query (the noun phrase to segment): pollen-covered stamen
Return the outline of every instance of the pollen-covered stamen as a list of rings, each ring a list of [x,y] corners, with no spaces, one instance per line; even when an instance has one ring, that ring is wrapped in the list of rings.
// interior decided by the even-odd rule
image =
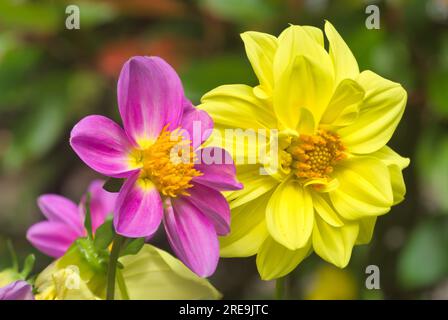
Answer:
[[[145,150],[140,151],[140,160],[143,167],[141,170],[140,179],[149,179],[164,196],[175,197],[179,195],[190,195],[186,190],[193,186],[191,182],[193,177],[202,175],[202,173],[194,168],[195,152],[191,146],[190,141],[183,139],[183,137],[177,129],[171,132],[165,127],[160,134],[157,140]]]
[[[301,135],[298,137],[293,137],[290,146],[285,150],[292,156],[292,160],[290,166],[296,176],[296,177],[304,179],[313,179],[328,178],[332,171],[335,163],[345,158],[346,156],[344,152],[345,148],[341,142],[337,134],[320,129],[316,135]]]

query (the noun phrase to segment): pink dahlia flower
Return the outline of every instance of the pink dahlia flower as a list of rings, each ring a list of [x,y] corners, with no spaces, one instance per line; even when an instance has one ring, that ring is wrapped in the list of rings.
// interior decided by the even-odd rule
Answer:
[[[125,63],[118,82],[118,107],[123,122],[124,130],[112,120],[98,115],[87,116],[72,129],[70,142],[72,147],[81,159],[94,170],[107,176],[126,178],[118,196],[114,218],[114,225],[117,233],[129,237],[148,237],[154,234],[163,219],[168,239],[174,251],[186,265],[200,276],[209,276],[215,271],[219,256],[219,246],[217,235],[226,235],[230,230],[230,212],[228,204],[220,191],[241,189],[241,184],[235,179],[235,168],[229,154],[218,148],[199,148],[211,133],[213,122],[206,112],[197,109],[186,99],[180,79],[171,66],[159,57],[134,57]],[[208,164],[202,161],[205,155],[216,160]],[[173,154],[182,157],[183,161],[173,161]],[[195,134],[197,127],[202,134]]]
[[[34,297],[32,291],[32,287],[25,281],[20,280],[12,283],[4,287],[0,288],[0,300],[34,300]]]
[[[85,195],[78,206],[72,201],[62,196],[54,194],[46,194],[39,197],[37,202],[40,209],[47,220],[35,224],[28,229],[27,238],[33,246],[42,252],[52,257],[57,258],[62,256],[76,239],[86,236],[87,232],[84,226],[85,210]],[[87,189],[90,194],[90,208],[93,233],[104,222],[107,216],[113,212],[117,195],[106,191],[102,187],[105,181],[99,180],[94,180]]]

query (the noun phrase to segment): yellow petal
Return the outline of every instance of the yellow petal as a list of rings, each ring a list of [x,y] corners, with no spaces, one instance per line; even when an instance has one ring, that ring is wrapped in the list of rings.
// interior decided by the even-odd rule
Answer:
[[[278,42],[278,47],[274,61],[274,109],[278,117],[287,128],[294,129],[297,124],[298,120],[297,108],[304,107],[308,108],[315,116],[315,122],[318,123],[321,115],[329,100],[333,92],[334,72],[330,57],[320,42],[318,33],[309,27],[306,28],[292,25],[283,31],[279,37]]]
[[[322,30],[318,28],[311,26],[302,26],[303,30],[318,44],[323,47],[324,47],[324,38]]]
[[[345,42],[330,22],[326,21],[325,26],[325,32],[329,42],[329,50],[330,56],[334,66],[335,80],[336,84],[347,78],[354,79],[358,76],[359,72],[359,68],[356,60],[351,51]]]
[[[181,262],[164,251],[147,244],[137,254],[125,256],[118,259],[125,268],[118,270],[118,274],[123,276],[124,284],[129,298],[137,300],[158,299],[218,299],[222,295],[206,280],[196,275]],[[35,286],[38,291],[35,299],[52,300],[81,300],[104,299],[106,295],[106,274],[85,264],[85,261],[78,263],[73,260],[73,256],[65,256],[48,266],[36,279]],[[122,294],[117,278],[115,299],[123,299]],[[68,261],[76,264],[66,265]]]
[[[364,99],[360,107],[359,115],[356,121],[352,124],[337,131],[340,136],[343,143],[352,153],[364,154],[374,152],[383,147],[388,142],[396,128],[403,114],[407,99],[407,94],[400,84],[390,81],[381,77],[370,71],[365,71],[360,74],[357,80],[366,92]]]
[[[197,107],[208,112],[213,119],[215,124],[213,132],[205,144],[208,146],[217,146],[226,149],[234,159],[236,164],[246,163],[253,164],[259,162],[259,150],[266,148],[270,140],[269,133],[269,129],[277,127],[277,121],[270,107],[266,103],[254,96],[252,88],[244,85],[229,85],[216,88],[205,95],[202,99],[202,104]]]
[[[322,45],[323,40],[320,39],[320,36],[316,30],[309,27],[292,25],[281,33],[278,39],[278,46],[274,61],[274,80],[275,82],[294,61],[297,56],[304,56],[315,64],[320,65],[322,69],[328,71],[330,77],[334,80],[334,75],[333,66],[329,55]]]
[[[84,281],[77,272],[76,267],[72,266],[59,270],[52,274],[53,282],[55,284],[56,296],[56,300],[98,300],[101,299],[97,296],[95,296],[88,286],[86,281]]]
[[[224,237],[220,237],[221,256],[226,257],[245,257],[253,255],[258,252],[260,247],[268,235],[265,219],[266,211],[266,207],[272,193],[267,193],[247,203],[236,208],[231,211],[231,221],[230,234]]]
[[[272,105],[272,89],[265,89],[265,87],[259,85],[253,88],[253,94],[258,98],[262,100],[266,100],[266,102],[271,105]]]
[[[274,89],[273,103],[275,113],[284,126],[289,129],[296,129],[299,121],[301,109],[308,109],[313,115],[316,123],[318,123],[321,116],[330,99],[333,88],[333,80],[326,70],[305,55],[300,55],[295,57],[291,65],[279,76]]]
[[[306,187],[307,186],[318,185],[318,188],[313,190],[316,192],[323,193],[327,193],[332,191],[338,188],[339,186],[339,181],[335,178],[329,180],[328,178],[313,178],[315,179],[310,179],[306,181],[303,185]]]
[[[367,244],[371,241],[373,234],[374,228],[376,223],[377,217],[367,217],[369,218],[360,219],[359,222],[359,233],[356,242],[357,245]]]
[[[268,97],[271,94],[273,86],[273,63],[275,54],[277,47],[277,38],[271,35],[264,33],[251,31],[249,32],[242,33],[241,36],[245,46],[247,56],[257,77],[258,77],[260,84],[259,89],[263,90]]]
[[[224,149],[229,152],[236,165],[245,164],[256,164],[262,161],[260,154],[264,154],[259,150],[269,150],[269,142],[271,138],[263,135],[263,132],[258,132],[251,129],[234,129],[219,125],[215,125],[211,135],[203,145],[205,147],[219,147]],[[264,132],[268,133],[270,132],[266,131]]]
[[[61,260],[56,260],[41,272],[37,277],[35,283],[35,287],[37,292],[35,296],[36,300],[96,300],[101,299],[93,293],[88,286],[86,280],[80,276],[84,276],[77,265],[72,265],[65,267],[61,267],[58,265]],[[105,295],[105,286],[104,289],[97,289],[98,292],[103,291]]]
[[[394,200],[394,205],[399,203],[403,201],[406,192],[406,188],[402,174],[402,170],[408,166],[411,159],[402,157],[397,153],[387,146],[385,146],[377,151],[371,154],[370,156],[377,158],[381,161],[388,166],[391,179],[392,188]]]
[[[207,280],[200,277],[195,274],[180,261],[164,251],[156,248],[150,245],[146,244],[137,255],[123,256],[120,260],[124,267],[122,271],[130,299],[143,300],[158,299],[219,299],[221,295]]]
[[[257,198],[271,190],[277,186],[279,182],[268,175],[261,175],[260,173],[261,165],[243,165],[236,167],[238,180],[242,183],[244,187],[243,189],[226,193],[226,197],[229,202],[230,208],[235,208],[251,201]]]
[[[266,213],[266,221],[269,232],[274,239],[291,250],[295,250],[304,247],[309,239],[312,231],[314,215],[313,203],[310,193],[296,181],[292,179],[288,179],[280,185],[276,189],[268,203]]]
[[[266,239],[261,247],[256,260],[258,270],[260,275],[263,280],[272,280],[286,275],[295,269],[299,263],[303,261],[311,252],[311,241],[308,241],[302,248],[295,250],[290,250],[275,241],[271,236]]]
[[[308,109],[304,108],[303,107],[300,111],[299,116],[299,121],[297,127],[297,132],[301,133],[302,134],[311,135],[315,134],[316,128],[317,128],[313,113]]]
[[[384,146],[384,147],[375,152],[369,155],[371,156],[379,159],[388,166],[391,165],[397,165],[401,170],[404,169],[409,166],[410,160],[411,159],[407,158],[401,156],[389,147],[388,146]]]
[[[350,79],[345,79],[340,82],[333,95],[321,119],[321,124],[336,127],[346,126],[354,122],[358,116],[360,104],[362,103],[365,93],[364,89],[355,81]]]
[[[342,162],[338,166],[334,173],[340,184],[337,189],[329,193],[332,202],[334,207],[341,216],[346,219],[352,220],[370,216],[376,216],[387,213],[393,203],[393,196],[390,179],[390,175],[387,166],[377,159],[370,157],[353,157]]]
[[[20,275],[18,271],[18,270],[11,268],[3,270],[0,273],[0,288],[4,287],[14,282],[19,280],[23,280],[23,276]]]
[[[392,165],[388,166],[391,179],[391,180],[393,195],[394,202],[392,203],[395,205],[403,201],[406,193],[406,186],[403,178],[402,171],[397,165]]]
[[[336,227],[340,227],[344,225],[344,223],[341,218],[332,205],[330,200],[326,194],[320,194],[314,191],[312,194],[313,203],[316,213],[327,223],[332,226]]]
[[[312,241],[314,250],[320,257],[328,262],[333,264],[338,267],[342,268],[346,267],[350,259],[353,247],[358,236],[359,226],[355,223],[348,223],[341,227],[334,227],[328,224],[318,216],[316,216],[313,230]]]
[[[252,129],[265,128],[276,128],[276,119],[270,107],[266,103],[255,96],[251,87],[244,85],[223,85],[212,90],[204,95],[198,108],[206,111],[213,119],[216,124],[223,125],[232,128]]]

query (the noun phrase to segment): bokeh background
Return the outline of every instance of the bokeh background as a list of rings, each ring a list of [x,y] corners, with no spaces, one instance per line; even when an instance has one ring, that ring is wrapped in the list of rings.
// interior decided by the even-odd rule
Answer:
[[[220,84],[233,83],[255,84],[255,78],[246,59],[239,33],[249,30],[263,31],[277,35],[290,23],[311,25],[323,27],[324,19],[330,20],[340,32],[356,56],[361,69],[370,69],[383,76],[403,84],[409,95],[407,109],[390,145],[401,154],[411,158],[411,166],[403,172],[408,190],[405,201],[379,220],[371,245],[355,248],[350,266],[343,270],[334,268],[313,256],[300,265],[287,284],[290,298],[429,299],[448,299],[448,0],[418,0],[372,1],[380,7],[381,23],[379,30],[368,30],[365,26],[367,1],[355,0],[189,0],[156,0],[52,1],[0,0],[0,269],[10,266],[11,261],[6,248],[6,239],[11,239],[21,259],[33,251],[39,259],[34,272],[42,270],[51,260],[33,250],[25,238],[26,230],[32,223],[42,219],[36,205],[36,197],[43,193],[59,193],[77,201],[91,179],[99,177],[85,166],[68,146],[69,129],[86,114],[100,113],[119,120],[116,102],[116,81],[122,65],[132,55],[158,55],[170,62],[180,73],[188,97],[197,103],[204,93]],[[217,272],[210,280],[229,298],[273,298],[274,283],[259,280],[253,257],[245,259],[222,259]],[[67,4],[77,4],[81,12],[81,30],[66,30],[65,25]],[[381,290],[365,289],[365,269],[372,263],[380,268]],[[156,245],[169,250],[162,231],[155,239]]]

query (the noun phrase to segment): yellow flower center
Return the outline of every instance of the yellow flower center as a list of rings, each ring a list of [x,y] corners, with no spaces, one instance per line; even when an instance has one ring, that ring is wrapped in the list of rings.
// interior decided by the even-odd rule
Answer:
[[[155,142],[147,148],[143,150],[135,150],[133,155],[136,163],[142,167],[139,179],[139,183],[145,186],[154,184],[159,191],[165,196],[174,197],[181,195],[190,195],[186,190],[192,187],[191,180],[195,177],[203,174],[194,168],[195,154],[189,140],[183,139],[183,137],[177,129],[171,132],[165,127]]]
[[[338,135],[332,132],[320,129],[316,135],[306,135],[302,134],[298,137],[292,137],[290,145],[286,149],[287,156],[283,157],[282,165],[289,165],[289,166],[297,178],[308,180],[309,179],[316,179],[329,178],[329,174],[333,171],[333,167],[335,163],[347,157],[344,152],[345,148],[341,142]]]

